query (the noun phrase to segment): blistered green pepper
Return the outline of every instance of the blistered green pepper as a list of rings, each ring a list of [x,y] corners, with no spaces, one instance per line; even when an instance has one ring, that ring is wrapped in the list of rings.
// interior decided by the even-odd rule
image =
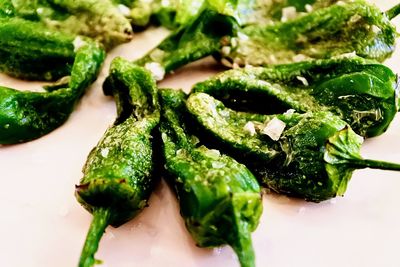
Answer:
[[[174,90],[160,90],[160,96],[162,108],[161,130],[165,160],[165,166],[168,176],[175,188],[180,204],[181,214],[185,221],[186,226],[199,247],[214,247],[229,244],[237,254],[242,267],[255,266],[253,250],[251,240],[251,233],[257,226],[262,210],[262,205],[260,188],[254,176],[247,168],[230,157],[222,154],[217,150],[212,150],[198,144],[195,137],[189,135],[187,127],[184,122],[185,108],[185,93]]]
[[[93,266],[95,262],[94,255],[98,248],[98,244],[105,229],[109,225],[117,227],[131,219],[141,211],[146,205],[155,183],[155,166],[152,136],[159,123],[160,113],[158,102],[157,90],[155,82],[147,71],[120,58],[116,58],[112,63],[109,76],[104,87],[105,93],[114,95],[117,105],[118,116],[113,126],[107,130],[95,148],[90,152],[83,170],[84,175],[76,189],[76,198],[87,210],[93,214],[93,218],[80,259],[79,266],[84,267]]]
[[[347,3],[340,1],[330,6],[310,12],[287,21],[263,25],[250,25],[240,30],[238,37],[234,37],[230,40],[230,44],[221,49],[222,62],[230,66],[235,65],[247,65],[258,66],[262,65],[287,63],[315,59],[329,58],[343,54],[352,53],[362,57],[382,61],[388,58],[394,51],[397,32],[390,20],[396,16],[400,11],[397,6],[388,11],[383,13],[374,5],[363,0],[347,1]]]
[[[255,174],[263,185],[277,192],[305,199],[309,201],[319,202],[339,195],[343,195],[354,169],[371,168],[393,170],[400,170],[400,164],[396,164],[365,159],[360,156],[360,149],[363,139],[352,130],[343,120],[329,112],[322,111],[318,112],[299,114],[291,112],[277,115],[264,115],[239,112],[225,107],[223,103],[204,93],[194,93],[187,99],[187,107],[194,119],[201,127],[205,135],[224,151],[228,151],[240,161],[245,163]]]
[[[26,22],[28,24],[9,24],[9,36],[14,34],[12,30],[16,32],[26,32],[29,36],[29,30],[40,34],[31,35],[30,43],[17,39],[5,46],[0,45],[0,53],[9,55],[8,61],[0,63],[1,67],[8,68],[6,72],[27,78],[31,78],[44,75],[51,77],[61,75],[67,75],[57,82],[44,88],[48,92],[41,92],[21,91],[0,86],[0,144],[12,144],[36,139],[52,131],[64,123],[72,112],[75,105],[86,89],[96,78],[105,56],[105,52],[97,42],[79,36],[80,44],[74,51],[73,38],[44,30],[40,31],[39,26],[34,23]],[[67,61],[71,60],[71,67],[66,63],[62,65],[55,61],[59,57]],[[28,72],[20,73],[22,67]],[[49,68],[54,67],[55,73]],[[5,28],[0,26],[0,32]],[[11,43],[15,44],[13,51]],[[1,63],[8,63],[4,67]],[[0,39],[0,43],[6,38]],[[37,55],[36,59],[31,55]],[[22,28],[13,27],[17,25]],[[38,64],[37,69],[33,68]]]
[[[48,29],[40,23],[30,21],[14,17],[12,18],[0,18],[0,71],[15,77],[24,79],[47,80],[55,80],[70,74],[76,53],[74,43],[76,36],[62,33]]]
[[[172,71],[186,64],[217,52],[221,47],[223,38],[234,34],[237,25],[233,17],[227,16],[206,8],[190,24],[175,31],[155,48],[142,58],[134,63],[144,66],[152,72],[160,80],[163,78],[164,74]]]
[[[316,111],[324,110],[333,112],[344,120],[353,128],[355,132],[363,136],[370,137],[382,134],[388,127],[397,112],[397,91],[398,83],[397,76],[387,67],[374,61],[362,59],[358,57],[311,61],[281,65],[268,68],[256,67],[226,71],[206,81],[195,85],[194,91],[208,93],[237,109],[248,110],[263,113],[272,113],[283,112],[289,109],[294,109],[299,112]]]
[[[29,20],[39,22],[50,29],[59,31],[73,35],[84,35],[95,39],[101,42],[109,49],[118,44],[131,40],[133,32],[129,21],[119,9],[113,5],[112,0],[49,0],[27,1],[22,1],[0,0],[0,5],[6,5],[10,10],[10,3],[12,7],[12,16],[18,17]]]

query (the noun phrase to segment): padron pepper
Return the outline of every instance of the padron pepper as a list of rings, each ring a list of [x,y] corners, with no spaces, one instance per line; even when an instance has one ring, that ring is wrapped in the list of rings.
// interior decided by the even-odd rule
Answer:
[[[166,172],[176,191],[180,204],[181,214],[185,221],[186,226],[198,246],[203,247],[214,247],[229,244],[237,254],[242,267],[248,267],[255,266],[254,255],[251,240],[251,232],[255,230],[262,212],[262,205],[260,188],[254,176],[247,168],[230,157],[222,154],[217,150],[209,149],[204,146],[200,146],[197,139],[189,134],[187,125],[185,125],[185,94],[179,90],[165,89],[159,92],[162,109],[162,115],[160,127],[162,138]]]
[[[299,112],[316,111],[331,111],[343,119],[359,134],[366,137],[381,135],[389,126],[397,111],[398,91],[398,80],[396,75],[387,67],[374,61],[364,59],[357,57],[343,57],[335,59],[308,61],[298,63],[278,65],[271,67],[253,67],[241,69],[229,70],[194,86],[194,91],[207,93],[221,100],[226,104],[237,109],[267,114],[283,112],[289,109],[294,109]]]
[[[68,118],[77,102],[83,94],[85,90],[96,78],[105,57],[105,53],[102,47],[95,41],[82,37],[75,37],[47,30],[34,22],[24,21],[20,24],[16,19],[5,23],[0,23],[0,35],[4,36],[0,41],[0,55],[6,57],[0,64],[0,68],[8,73],[18,77],[31,78],[39,77],[43,78],[64,77],[57,82],[44,87],[45,92],[22,91],[0,86],[0,144],[11,144],[29,141],[40,137],[52,131],[64,123]],[[73,45],[77,39],[80,43],[79,47]],[[18,38],[18,34],[22,34],[23,38]],[[6,40],[6,45],[2,42]]]
[[[400,13],[399,4],[386,12],[382,12],[374,5],[362,0],[355,0],[346,2],[340,1],[333,5],[310,12],[287,21],[263,25],[258,24],[245,27],[240,30],[237,37],[231,38],[230,43],[221,49],[222,62],[229,66],[236,65],[243,66],[248,65],[257,66],[295,62],[316,59],[330,58],[334,56],[350,53],[366,58],[382,61],[390,57],[394,50],[397,33],[394,25],[389,21]]]
[[[360,155],[360,147],[364,139],[358,135],[341,119],[330,112],[323,111],[300,114],[291,112],[275,115],[265,115],[240,112],[225,107],[223,103],[204,93],[194,93],[187,99],[187,107],[192,116],[201,128],[203,133],[203,137],[208,139],[223,150],[230,153],[241,162],[245,163],[255,174],[263,185],[277,192],[305,199],[309,201],[319,202],[339,195],[343,195],[354,169],[371,168],[391,170],[400,170],[400,164],[364,159]]]
[[[0,7],[7,6],[8,16],[17,17],[32,21],[35,21],[50,29],[74,35],[84,35],[95,39],[104,44],[107,50],[119,44],[131,40],[133,33],[132,28],[129,21],[120,10],[111,0],[50,0],[28,1],[22,1],[0,0]]]
[[[236,25],[235,18],[221,14],[216,11],[206,7],[193,21],[187,25],[181,27],[175,31],[147,54],[143,57],[134,63],[145,67],[151,71],[157,80],[162,80],[165,73],[168,73],[184,65],[212,54],[218,51],[221,47],[221,41],[223,37],[233,35],[236,30]]]
[[[106,81],[104,90],[107,95],[112,94],[116,100],[118,116],[114,124],[105,133],[95,148],[91,151],[83,168],[84,175],[76,189],[76,198],[83,207],[93,214],[93,218],[80,259],[79,266],[84,267],[93,266],[95,262],[94,255],[97,250],[99,242],[104,231],[108,225],[118,227],[138,214],[146,205],[155,183],[155,166],[152,136],[159,123],[160,115],[156,85],[149,72],[120,58],[116,58],[112,63],[109,76]]]
[[[0,18],[0,71],[14,77],[32,80],[42,80],[53,81],[68,75],[70,75],[76,54],[76,49],[84,42],[81,37],[73,35],[62,33],[49,29],[40,23],[30,21],[15,17],[10,18]],[[74,43],[77,45],[75,48]]]

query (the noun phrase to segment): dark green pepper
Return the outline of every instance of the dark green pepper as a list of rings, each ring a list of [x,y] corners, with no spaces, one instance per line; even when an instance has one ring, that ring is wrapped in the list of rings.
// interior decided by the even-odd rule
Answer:
[[[40,137],[54,130],[65,122],[73,110],[76,103],[83,94],[85,90],[96,78],[105,56],[104,50],[100,47],[98,43],[87,39],[81,39],[81,46],[73,54],[73,62],[70,74],[54,84],[46,87],[47,92],[41,92],[21,91],[4,87],[0,87],[0,144],[12,144],[32,140]],[[42,48],[45,52],[47,45],[52,51],[54,43],[48,43],[43,40]],[[73,47],[72,42],[65,44]],[[32,47],[37,44],[31,43]],[[47,61],[48,64],[52,63]]]
[[[387,12],[383,13],[374,5],[362,0],[356,0],[346,3],[340,1],[333,5],[306,14],[285,22],[263,25],[251,25],[240,30],[238,36],[231,39],[230,44],[222,48],[221,55],[228,66],[237,65],[243,66],[247,65],[258,66],[262,65],[287,63],[315,59],[329,58],[343,54],[352,53],[362,57],[382,61],[390,57],[395,48],[396,30],[390,20],[399,14],[397,6]]]
[[[388,127],[397,112],[397,77],[389,68],[374,61],[367,60],[357,57],[351,58],[341,58],[326,60],[308,61],[265,68],[257,67],[233,70],[227,71],[194,86],[194,91],[207,93],[238,109],[245,109],[262,113],[270,113],[283,112],[289,109],[294,109],[299,112],[316,111],[324,110],[333,112],[344,120],[360,135],[370,137],[382,134]]]
[[[229,16],[224,15],[210,9],[204,9],[190,24],[175,31],[155,48],[142,58],[136,61],[135,63],[143,66],[152,71],[158,80],[162,79],[164,74],[172,71],[186,64],[217,52],[221,47],[221,42],[224,36],[228,36],[233,35],[236,29],[236,23],[234,18]]]
[[[93,214],[93,220],[84,245],[79,263],[81,267],[93,266],[95,262],[94,255],[98,248],[98,244],[105,229],[109,225],[117,227],[131,219],[141,211],[146,205],[155,183],[154,175],[155,167],[152,136],[159,123],[160,113],[158,102],[157,90],[155,82],[147,71],[120,58],[116,58],[112,63],[109,76],[105,84],[104,90],[106,94],[113,94],[116,100],[118,116],[113,126],[107,130],[95,148],[90,152],[83,170],[84,175],[76,189],[76,198],[87,210]]]
[[[371,168],[393,170],[400,170],[400,165],[378,161],[363,159],[360,155],[360,148],[364,138],[356,134],[343,120],[329,112],[324,111],[304,114],[288,113],[277,115],[261,115],[235,111],[225,107],[223,103],[204,93],[193,93],[187,100],[188,109],[207,137],[224,150],[228,151],[240,161],[245,163],[256,175],[261,183],[274,191],[292,196],[303,198],[309,201],[319,202],[339,195],[343,195],[354,169]]]
[[[262,205],[260,188],[253,174],[243,165],[228,156],[220,154],[218,150],[209,149],[196,143],[196,138],[188,134],[187,127],[184,122],[185,108],[185,93],[170,89],[160,91],[160,100],[162,108],[161,130],[165,160],[165,166],[168,176],[175,188],[180,204],[181,214],[185,221],[186,226],[199,247],[214,247],[229,244],[237,254],[242,267],[248,267],[255,266],[253,250],[251,240],[251,232],[255,230],[262,212]]]

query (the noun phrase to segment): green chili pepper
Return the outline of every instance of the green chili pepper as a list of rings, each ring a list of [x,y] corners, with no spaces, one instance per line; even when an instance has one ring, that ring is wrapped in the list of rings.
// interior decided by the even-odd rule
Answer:
[[[251,232],[255,230],[262,212],[262,205],[260,188],[254,176],[247,168],[230,157],[220,154],[218,150],[212,150],[196,144],[195,138],[190,136],[184,123],[185,107],[185,95],[182,91],[170,90],[160,90],[160,96],[162,107],[161,129],[166,170],[175,188],[180,204],[181,214],[185,221],[186,226],[199,247],[212,247],[229,244],[237,254],[242,267],[255,266],[253,250],[251,240]]]
[[[351,58],[341,58],[325,60],[309,61],[284,65],[278,65],[268,68],[257,67],[226,71],[206,81],[195,85],[194,91],[204,92],[214,96],[237,109],[245,109],[262,113],[273,113],[282,112],[288,109],[294,109],[299,112],[316,111],[324,110],[333,112],[344,120],[360,135],[370,137],[382,134],[389,126],[397,111],[397,77],[389,68],[374,61],[355,57]]]
[[[232,35],[236,29],[236,23],[234,18],[229,16],[224,15],[210,9],[204,9],[195,20],[186,27],[182,27],[173,33],[163,41],[154,49],[150,51],[147,55],[134,63],[144,66],[155,74],[158,80],[162,79],[165,72],[171,72],[179,67],[196,60],[212,54],[220,50],[222,37]]]
[[[250,65],[255,66],[286,63],[315,59],[328,58],[348,53],[354,53],[362,57],[382,61],[388,58],[394,51],[397,34],[395,27],[391,24],[390,19],[394,18],[400,11],[397,6],[387,12],[383,13],[374,5],[362,0],[357,0],[346,3],[340,1],[333,5],[306,14],[285,22],[263,25],[252,25],[242,28],[237,37],[232,38],[230,44],[221,49],[221,56],[225,59],[221,62],[229,62],[228,66],[235,65]]]
[[[12,144],[32,140],[40,137],[52,131],[64,123],[72,112],[75,105],[82,95],[87,87],[96,79],[97,75],[105,56],[104,50],[100,47],[98,43],[82,37],[81,42],[81,47],[77,48],[76,52],[71,51],[74,60],[71,69],[70,76],[66,76],[58,82],[45,88],[48,92],[41,92],[21,91],[4,87],[0,87],[0,144]],[[58,34],[49,34],[49,40],[39,40],[32,39],[32,43],[24,44],[24,46],[32,46],[27,50],[9,51],[34,58],[26,53],[37,51],[39,56],[42,50],[48,57],[51,51],[62,51],[62,47],[55,48],[56,44],[51,41],[55,40],[59,41],[59,38],[51,39]],[[41,63],[50,65],[53,62],[45,55]],[[66,50],[73,46],[71,41],[69,44],[65,41]],[[23,43],[19,41],[16,41],[16,47]],[[71,40],[71,38],[67,37],[63,40]],[[48,31],[44,31],[42,37]],[[27,28],[34,30],[31,26]],[[0,46],[0,50],[5,48]],[[16,64],[22,64],[22,62]]]
[[[133,32],[129,21],[110,0],[50,0],[28,1],[19,1],[1,0],[0,6],[7,4],[8,8],[11,2],[13,9],[13,16],[19,17],[25,19],[39,22],[50,29],[59,31],[74,35],[84,35],[95,39],[101,42],[109,49],[118,44],[131,40]]]
[[[274,191],[292,196],[304,198],[309,201],[319,202],[339,195],[343,195],[354,169],[371,168],[393,170],[400,170],[400,164],[396,164],[364,159],[360,156],[360,149],[363,139],[358,135],[343,121],[338,117],[330,112],[323,111],[303,114],[290,113],[275,115],[261,115],[235,111],[225,107],[223,103],[204,93],[194,93],[187,99],[187,108],[209,138],[226,151],[230,151],[240,161],[245,162],[250,169],[255,173],[261,183]]]
[[[54,80],[70,74],[73,62],[76,54],[74,50],[74,40],[77,36],[61,33],[48,29],[40,23],[28,21],[20,18],[0,18],[0,56],[1,60],[0,65],[0,71],[15,77],[26,79],[47,80]]]
[[[94,255],[98,248],[98,244],[105,229],[109,225],[117,227],[129,220],[139,213],[146,205],[155,183],[154,174],[155,167],[152,143],[152,134],[158,125],[160,115],[157,92],[155,82],[147,71],[120,58],[116,58],[112,63],[109,76],[106,81],[104,89],[106,94],[113,94],[116,100],[118,116],[113,126],[108,129],[95,148],[90,152],[83,170],[84,177],[80,180],[80,185],[76,186],[76,198],[87,210],[93,214],[93,218],[80,259],[79,266],[84,267],[93,266],[95,262]]]

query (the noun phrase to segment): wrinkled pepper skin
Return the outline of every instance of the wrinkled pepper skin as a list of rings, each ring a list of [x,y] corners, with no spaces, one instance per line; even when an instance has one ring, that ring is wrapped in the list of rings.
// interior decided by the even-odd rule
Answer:
[[[372,137],[384,133],[389,126],[397,111],[398,92],[397,77],[389,68],[374,61],[366,60],[358,57],[321,60],[279,65],[267,68],[257,67],[226,71],[204,82],[199,83],[194,87],[194,91],[207,93],[238,109],[247,110],[263,113],[270,113],[283,112],[289,109],[294,109],[299,112],[318,111],[331,111],[343,119],[359,134],[366,137]]]
[[[93,38],[102,43],[108,49],[125,42],[131,40],[133,33],[130,23],[113,3],[111,0],[50,0],[28,1],[6,1],[2,0],[3,3],[8,2],[12,4],[12,16],[19,17],[31,21],[35,21],[52,30],[59,31],[73,35],[82,35]],[[10,7],[9,3],[6,7]],[[3,4],[0,1],[0,6]]]
[[[239,112],[225,107],[223,103],[204,93],[194,93],[187,99],[187,108],[203,131],[205,135],[224,151],[228,151],[241,162],[245,163],[255,174],[263,185],[276,192],[281,193],[311,201],[318,202],[344,194],[354,169],[371,168],[394,170],[400,170],[400,165],[396,164],[364,159],[360,155],[360,147],[364,139],[358,135],[342,120],[330,112],[323,111],[303,114],[289,113],[274,115],[264,115]],[[276,140],[272,138],[267,125],[274,119],[284,124],[284,128]],[[249,122],[253,130],[248,130]]]
[[[210,9],[204,9],[190,24],[175,31],[145,56],[134,63],[144,66],[150,70],[154,69],[154,66],[163,73],[168,73],[184,65],[212,54],[218,52],[222,44],[222,39],[226,36],[234,35],[237,25],[234,18],[229,16],[224,15]],[[164,77],[159,77],[160,80]]]
[[[374,5],[362,0],[356,0],[345,3],[340,1],[330,6],[316,10],[287,21],[264,25],[250,25],[241,29],[238,38],[233,38],[230,43],[221,52],[224,62],[229,62],[230,67],[232,64],[243,66],[247,65],[262,66],[273,64],[278,64],[315,59],[324,59],[348,53],[352,53],[365,58],[382,61],[390,57],[395,48],[395,40],[397,36],[396,30],[389,20],[398,14],[391,12],[383,13]]]
[[[70,74],[76,53],[75,54],[73,42],[76,37],[72,35],[61,33],[48,29],[40,23],[28,21],[20,18],[0,18],[0,71],[15,77],[25,79],[53,81],[62,77]]]
[[[145,207],[155,184],[155,165],[153,147],[153,133],[158,126],[160,115],[156,85],[149,72],[121,58],[116,58],[112,63],[109,76],[104,85],[105,94],[112,94],[116,100],[118,116],[114,124],[105,133],[95,148],[90,152],[83,170],[84,175],[76,189],[76,198],[83,207],[93,214],[93,219],[79,263],[81,267],[93,266],[95,262],[94,255],[98,248],[98,244],[105,229],[109,225],[117,227],[131,219]]]
[[[160,129],[162,136],[166,172],[176,191],[180,204],[181,214],[185,221],[186,227],[199,247],[214,247],[229,244],[237,254],[242,267],[248,267],[255,266],[253,250],[251,240],[251,232],[255,230],[262,212],[262,204],[260,188],[254,176],[247,168],[230,157],[222,154],[217,150],[212,150],[196,144],[194,137],[189,135],[184,121],[185,109],[185,93],[170,89],[160,90],[160,101],[162,105],[162,116]]]
[[[70,74],[59,82],[46,87],[47,92],[41,92],[21,91],[4,87],[0,87],[0,144],[12,144],[29,141],[40,137],[52,131],[62,125],[68,118],[77,102],[83,94],[85,90],[96,78],[105,57],[105,53],[98,43],[90,40],[85,40],[83,45],[76,52]]]

